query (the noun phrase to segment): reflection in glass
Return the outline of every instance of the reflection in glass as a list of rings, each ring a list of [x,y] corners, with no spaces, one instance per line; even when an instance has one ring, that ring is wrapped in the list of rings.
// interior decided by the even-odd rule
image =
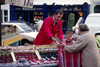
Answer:
[[[33,31],[29,26],[25,25],[19,25],[20,28],[23,29],[23,32],[32,32]]]

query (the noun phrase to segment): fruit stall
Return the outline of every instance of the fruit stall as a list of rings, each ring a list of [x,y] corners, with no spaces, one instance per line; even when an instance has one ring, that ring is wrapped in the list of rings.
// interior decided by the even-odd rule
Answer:
[[[58,58],[56,45],[45,45],[43,46],[1,46],[0,49],[0,67],[9,67],[7,66],[12,67],[57,67],[58,65]]]
[[[62,67],[81,67],[81,52],[75,53],[69,53],[63,50],[63,48],[59,47],[55,44],[41,45],[25,45],[27,46],[23,45],[25,46],[19,45],[21,46],[15,45],[11,46],[12,42],[14,44],[16,42],[22,39],[22,38],[23,37],[18,34],[13,32],[13,33],[10,32],[6,33],[2,31],[2,46],[0,46],[0,67],[59,67],[57,66]],[[96,36],[96,42],[99,49],[100,49],[100,36],[98,36],[100,35]],[[67,45],[69,44],[73,44],[71,40],[70,41],[66,39],[66,43]],[[11,33],[10,35],[7,33]],[[16,34],[16,36],[14,35]]]
[[[81,54],[80,52],[78,53],[69,53],[63,50],[63,48],[59,48],[56,44],[50,44],[46,45],[40,45],[36,46],[38,45],[23,46],[1,46],[0,49],[0,67],[9,67],[7,66],[12,67],[56,67],[60,66],[58,67],[63,67],[67,66],[69,67],[73,65],[73,67],[80,67],[81,63],[81,59],[79,58],[81,58]]]

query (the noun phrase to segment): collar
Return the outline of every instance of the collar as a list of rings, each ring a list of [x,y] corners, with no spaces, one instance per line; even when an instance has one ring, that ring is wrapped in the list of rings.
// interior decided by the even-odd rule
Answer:
[[[80,35],[84,34],[90,31],[85,31],[80,34]]]
[[[55,18],[54,20],[54,16],[52,16],[53,18],[54,23],[56,23]]]

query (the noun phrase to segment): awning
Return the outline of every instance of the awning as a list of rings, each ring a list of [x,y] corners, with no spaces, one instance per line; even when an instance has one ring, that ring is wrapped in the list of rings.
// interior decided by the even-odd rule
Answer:
[[[19,6],[24,7],[33,8],[33,6],[34,0],[5,0],[5,4],[7,4]]]

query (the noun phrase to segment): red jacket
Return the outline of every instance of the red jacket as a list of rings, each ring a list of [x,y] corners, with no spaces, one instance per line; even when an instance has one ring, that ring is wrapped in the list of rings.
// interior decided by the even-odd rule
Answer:
[[[36,45],[45,45],[53,43],[52,39],[51,41],[50,38],[55,36],[56,32],[57,34],[57,35],[60,40],[64,38],[62,28],[62,22],[60,21],[59,20],[56,26],[54,26],[54,22],[52,17],[52,16],[45,19],[41,28],[36,38],[37,39],[35,39],[33,44]]]

